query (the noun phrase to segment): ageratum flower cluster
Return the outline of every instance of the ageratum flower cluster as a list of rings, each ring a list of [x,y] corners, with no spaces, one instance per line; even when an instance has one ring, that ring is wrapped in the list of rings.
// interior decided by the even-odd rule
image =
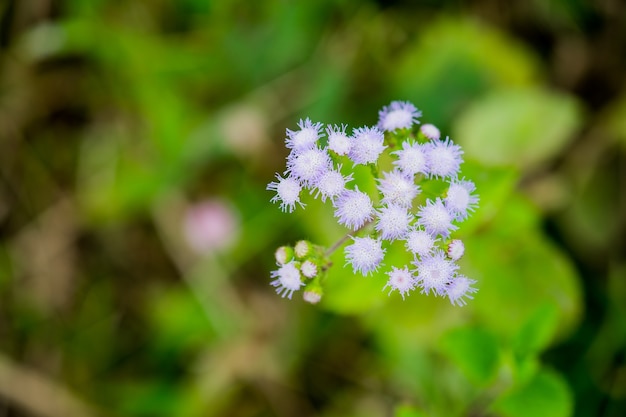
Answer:
[[[290,150],[285,171],[266,187],[275,194],[271,201],[279,204],[282,211],[289,212],[306,205],[301,201],[302,190],[307,190],[315,197],[332,204],[336,221],[348,229],[351,243],[344,248],[346,262],[354,272],[367,276],[385,267],[385,254],[392,241],[401,241],[414,258],[410,265],[389,266],[387,282],[383,290],[398,291],[402,297],[418,287],[422,293],[447,297],[452,304],[462,306],[476,291],[473,280],[459,273],[457,262],[464,254],[464,243],[450,236],[478,205],[474,182],[460,177],[463,150],[448,138],[441,140],[439,129],[430,123],[417,128],[422,113],[411,103],[394,101],[379,112],[379,120],[377,126],[356,128],[348,135],[346,125],[325,126],[307,119],[299,121],[298,130],[287,130],[285,145]],[[314,304],[322,298],[322,279],[330,264],[328,257],[340,244],[328,250],[301,240],[294,247],[284,246],[276,251],[277,270],[273,271],[271,284],[281,296],[291,298],[294,292],[304,288],[304,299]],[[376,195],[370,195],[355,184],[352,171],[359,165],[369,166],[376,180]],[[445,191],[439,196],[428,198],[422,196],[422,186],[430,181],[443,183]],[[392,158],[387,170],[379,173],[381,155],[386,153]]]

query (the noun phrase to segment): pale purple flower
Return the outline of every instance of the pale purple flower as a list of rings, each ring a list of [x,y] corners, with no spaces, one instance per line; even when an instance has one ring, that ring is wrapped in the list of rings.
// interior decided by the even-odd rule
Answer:
[[[267,186],[267,190],[274,191],[277,193],[270,201],[274,203],[280,202],[280,209],[285,212],[286,211],[293,212],[297,203],[302,207],[306,206],[300,201],[300,195],[301,187],[300,182],[289,176],[283,179],[279,174],[275,174],[278,181],[272,182]]]
[[[454,239],[448,244],[446,252],[449,258],[455,261],[459,260],[463,256],[465,249],[464,245],[462,241],[458,239]]]
[[[458,227],[452,224],[453,216],[448,210],[439,197],[435,202],[428,200],[425,206],[422,206],[418,213],[418,224],[434,237],[440,235],[447,238],[451,231],[458,229]]]
[[[330,157],[326,151],[316,147],[299,152],[292,152],[287,161],[288,172],[296,179],[302,182],[304,186],[311,187],[325,173],[331,168],[332,164]]]
[[[355,165],[361,164],[365,165],[371,163],[376,163],[380,155],[386,147],[384,144],[384,134],[376,127],[364,127],[362,128],[354,129],[351,148],[349,154],[350,159],[354,162]]]
[[[314,148],[320,136],[320,131],[322,127],[322,123],[312,123],[310,119],[308,118],[304,120],[301,119],[298,124],[301,130],[295,131],[287,129],[286,147],[298,152],[308,149]]]
[[[446,287],[446,294],[453,305],[462,306],[466,305],[466,301],[465,298],[473,299],[472,293],[478,292],[477,289],[471,286],[477,282],[462,275],[457,275],[454,279],[450,281]]]
[[[456,145],[447,138],[443,141],[431,141],[424,145],[426,151],[428,172],[430,176],[444,178],[449,177],[453,177],[457,175],[461,164],[463,162],[462,157],[463,152],[460,146]]]
[[[429,233],[424,230],[418,229],[413,229],[406,235],[405,239],[406,243],[405,245],[408,250],[413,253],[421,257],[426,255],[430,253],[433,249],[436,241]]]
[[[293,292],[298,290],[302,286],[304,285],[301,280],[301,276],[300,272],[293,261],[279,267],[279,269],[271,272],[271,277],[276,279],[269,284],[276,287],[276,292],[284,298],[285,297],[291,299]]]
[[[454,262],[447,259],[442,250],[437,250],[433,253],[422,257],[419,261],[414,261],[414,264],[417,268],[417,279],[422,290],[421,292],[428,294],[433,291],[436,295],[444,295],[447,289],[447,285],[451,282],[455,274],[459,267]]]
[[[383,178],[379,179],[378,190],[383,194],[382,202],[386,204],[394,204],[408,208],[412,206],[412,201],[420,191],[419,186],[415,185],[412,177],[408,177],[401,172],[396,170],[383,173]]]
[[[455,180],[451,181],[451,182],[444,201],[447,208],[452,213],[456,220],[464,220],[468,215],[470,211],[474,211],[478,204],[479,198],[475,195],[470,194],[475,190],[475,186],[473,182],[465,180]]]
[[[432,124],[425,124],[420,127],[420,129],[421,133],[427,138],[431,140],[438,140],[440,137],[440,132],[438,128],[434,125]]]
[[[385,106],[382,110],[379,111],[379,117],[378,128],[385,131],[393,131],[397,129],[407,129],[411,128],[413,124],[418,122],[417,120],[422,114],[411,102],[393,101],[389,106]]]
[[[408,140],[403,142],[402,149],[391,153],[397,156],[397,160],[393,161],[393,164],[403,173],[408,176],[413,176],[418,173],[428,174],[425,146]]]
[[[346,133],[347,125],[344,124],[340,126],[328,126],[326,130],[328,138],[328,148],[332,151],[341,156],[349,154],[352,144],[352,140]]]
[[[370,198],[366,193],[359,191],[358,187],[354,190],[347,190],[339,196],[334,205],[335,209],[334,215],[338,220],[339,223],[353,230],[358,229],[373,218],[374,210],[372,202]]]
[[[405,294],[414,289],[417,283],[416,279],[408,269],[407,267],[400,269],[392,266],[392,271],[387,273],[389,277],[388,281],[383,289],[390,287],[389,296],[395,289],[399,292],[403,299],[404,299]]]
[[[374,239],[370,237],[353,237],[353,243],[345,248],[345,252],[347,263],[351,264],[354,273],[359,272],[364,275],[368,275],[372,272],[377,270],[381,263],[384,257],[385,250],[382,248],[380,239]]]
[[[407,234],[412,217],[406,208],[393,204],[380,208],[378,212],[378,219],[375,228],[380,233],[383,240],[388,240],[392,241],[403,237]]]
[[[332,202],[344,191],[346,190],[346,183],[353,179],[352,174],[345,176],[344,177],[340,171],[342,166],[338,166],[337,170],[330,170],[321,175],[314,185],[317,190],[315,195],[316,199],[321,193],[321,198],[324,203],[328,197]]]
[[[311,304],[315,304],[319,303],[322,297],[322,294],[318,292],[314,291],[304,291],[303,296],[303,300]]]

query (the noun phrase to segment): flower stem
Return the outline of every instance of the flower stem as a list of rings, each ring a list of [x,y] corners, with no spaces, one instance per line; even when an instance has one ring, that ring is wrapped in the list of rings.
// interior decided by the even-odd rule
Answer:
[[[344,236],[334,244],[324,253],[324,257],[328,257],[329,256],[333,253],[340,247],[351,237],[355,235],[362,230],[368,226],[373,222],[370,220],[361,226],[361,227],[354,231],[349,233]]]

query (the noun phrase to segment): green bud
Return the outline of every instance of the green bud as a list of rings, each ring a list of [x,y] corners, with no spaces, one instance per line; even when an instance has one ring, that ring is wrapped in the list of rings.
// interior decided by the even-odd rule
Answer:
[[[283,265],[291,261],[294,257],[294,249],[288,246],[281,246],[276,250],[275,254],[275,258],[277,262],[279,265]]]

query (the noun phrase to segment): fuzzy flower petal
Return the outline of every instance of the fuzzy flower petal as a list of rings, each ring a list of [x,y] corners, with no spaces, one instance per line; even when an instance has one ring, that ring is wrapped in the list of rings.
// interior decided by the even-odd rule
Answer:
[[[385,252],[381,245],[381,241],[368,237],[361,238],[357,237],[353,237],[353,243],[345,248],[345,252],[347,263],[352,265],[354,273],[359,272],[364,275],[367,275],[377,270],[383,260]]]
[[[460,146],[454,144],[448,138],[444,141],[432,141],[424,145],[426,150],[428,170],[430,176],[444,178],[451,177],[455,177],[458,173],[461,163],[463,162],[462,157],[463,152]]]
[[[321,175],[314,185],[317,190],[315,195],[316,199],[321,193],[321,198],[324,203],[328,197],[332,201],[333,201],[346,190],[346,183],[353,179],[352,174],[345,176],[343,176],[340,171],[341,167],[340,165],[337,170],[330,170]]]
[[[472,195],[472,192],[475,191],[475,186],[473,182],[464,180],[453,180],[450,184],[446,197],[444,201],[447,208],[452,213],[456,220],[464,220],[470,212],[475,210],[478,204],[479,199],[477,195]]]
[[[330,157],[326,151],[315,147],[301,152],[292,152],[287,161],[288,172],[296,179],[302,182],[304,186],[310,187],[325,173],[331,168],[332,164]]]
[[[315,147],[317,142],[320,137],[320,131],[322,127],[322,123],[312,123],[310,119],[308,118],[304,120],[300,120],[298,124],[301,130],[295,131],[287,130],[287,137],[285,143],[286,147],[294,150],[295,151],[301,151]]]
[[[349,154],[352,144],[352,140],[346,133],[347,124],[346,126],[345,124],[340,126],[328,126],[326,130],[328,138],[328,148],[332,151],[341,156]]]
[[[438,295],[442,295],[446,294],[447,286],[452,280],[459,267],[453,262],[447,259],[442,250],[437,250],[434,254],[430,254],[425,256],[419,261],[414,262],[417,268],[419,285],[422,289],[422,293],[428,294],[432,292]]]
[[[387,273],[389,277],[388,281],[383,290],[388,287],[390,288],[389,295],[395,290],[399,292],[403,299],[404,299],[405,294],[414,289],[417,283],[416,279],[408,269],[407,267],[400,269],[392,266],[392,271]]]
[[[298,181],[290,177],[282,178],[279,174],[275,174],[278,181],[272,182],[267,186],[267,190],[273,191],[277,193],[270,201],[274,203],[280,202],[280,209],[283,211],[293,212],[297,203],[304,208],[304,204],[300,202],[300,196],[301,186]]]
[[[446,294],[453,305],[462,306],[466,305],[466,301],[465,298],[473,299],[472,293],[477,292],[477,289],[471,286],[477,282],[462,275],[459,275],[447,284],[446,290]]]
[[[385,172],[383,174],[383,178],[379,179],[378,190],[383,194],[382,202],[386,204],[395,204],[403,207],[410,208],[414,199],[420,191],[419,186],[415,185],[412,177],[408,177],[401,172],[396,170],[397,171]]]
[[[285,297],[291,299],[293,292],[298,290],[304,283],[302,284],[300,272],[293,262],[290,262],[279,267],[279,269],[271,272],[271,277],[276,279],[269,284],[276,287],[276,292],[284,298]]]
[[[401,150],[393,152],[391,153],[397,156],[397,160],[393,161],[393,164],[404,174],[408,176],[413,176],[419,173],[427,175],[428,173],[425,144],[423,145],[409,141],[405,141],[402,146]]]
[[[417,120],[422,114],[411,102],[393,101],[389,106],[385,106],[379,113],[379,117],[378,128],[385,131],[393,131],[397,129],[407,129],[411,128],[413,124],[418,122]]]
[[[424,230],[419,229],[415,229],[410,231],[405,237],[406,243],[405,245],[408,250],[416,255],[424,256],[432,252],[436,241],[429,233]]]
[[[334,215],[338,220],[339,223],[353,230],[357,230],[373,218],[374,210],[372,202],[370,198],[366,193],[359,191],[358,187],[354,190],[347,190],[341,194],[335,203],[335,210]]]
[[[448,210],[439,197],[435,202],[428,200],[426,205],[421,207],[418,213],[418,225],[422,226],[429,233],[434,237],[439,236],[447,237],[451,231],[458,229],[458,227],[452,224],[453,216]]]
[[[355,165],[364,164],[376,163],[380,155],[386,147],[384,144],[384,134],[376,127],[364,127],[362,128],[354,129],[351,150],[350,148],[349,156]]]
[[[407,233],[409,229],[409,225],[412,219],[412,215],[407,210],[407,209],[398,205],[391,205],[381,208],[378,212],[378,220],[376,224],[375,229],[380,232],[382,239],[391,241],[403,238]]]

